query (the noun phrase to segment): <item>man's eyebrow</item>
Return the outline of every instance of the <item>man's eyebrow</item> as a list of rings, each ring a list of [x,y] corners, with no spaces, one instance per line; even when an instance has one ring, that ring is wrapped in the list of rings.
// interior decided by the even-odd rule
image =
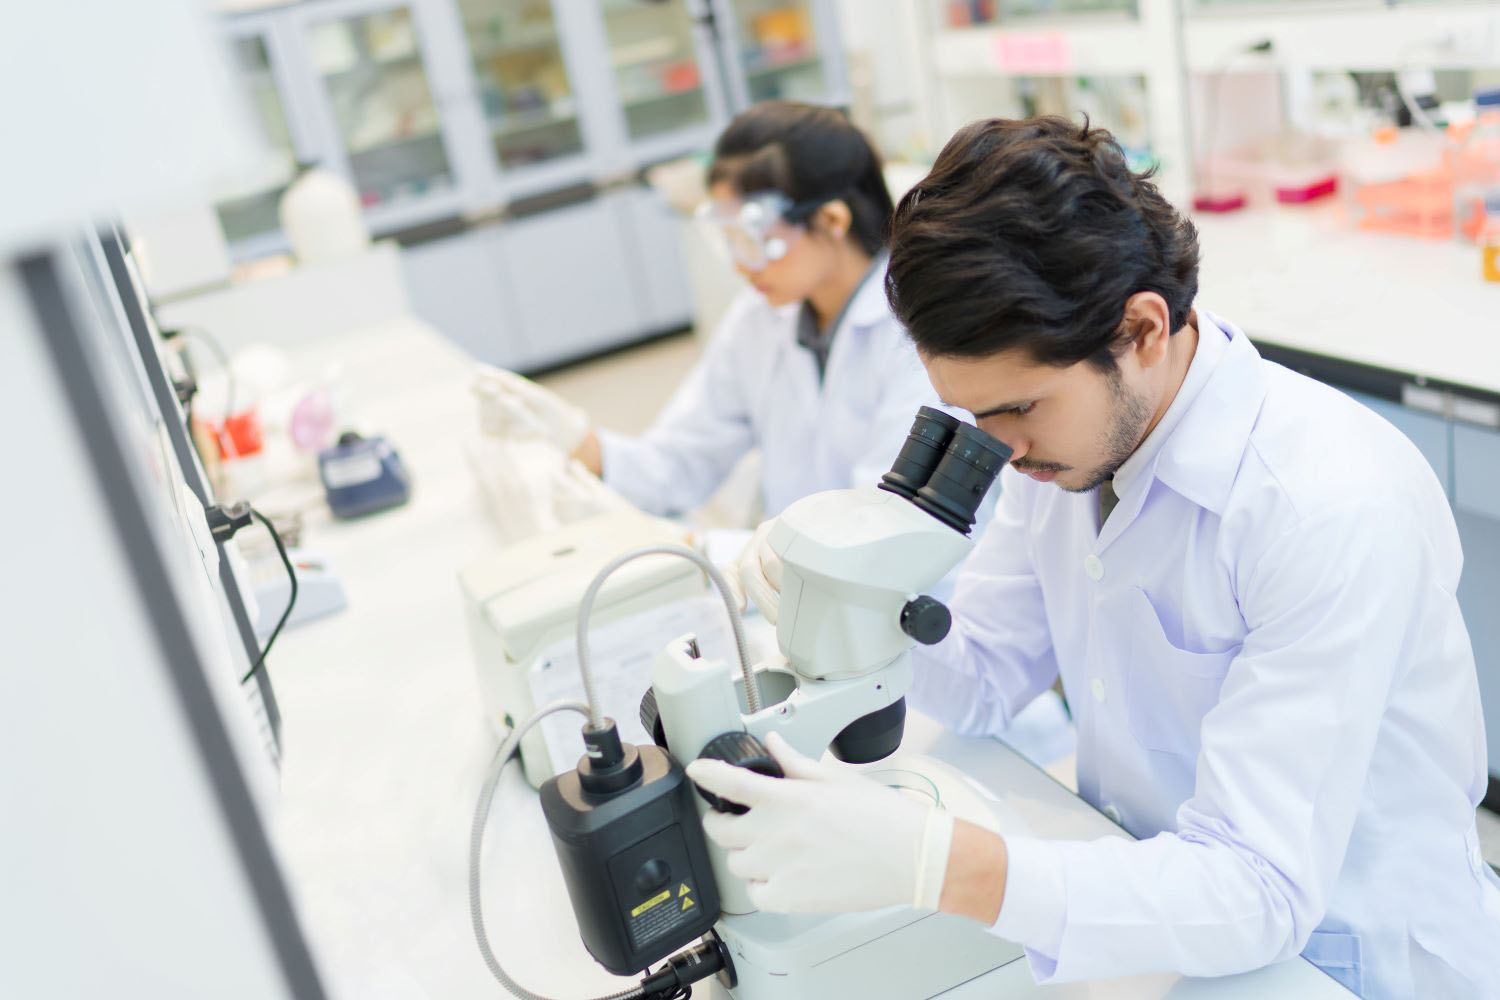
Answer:
[[[1010,402],[988,408],[982,411],[971,411],[976,420],[984,419],[1011,411],[1020,409],[1029,404],[1030,400],[1021,400],[1023,401]]]

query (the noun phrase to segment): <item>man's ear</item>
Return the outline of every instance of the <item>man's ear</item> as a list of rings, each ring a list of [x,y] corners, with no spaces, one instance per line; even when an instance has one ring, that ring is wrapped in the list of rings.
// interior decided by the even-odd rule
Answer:
[[[1162,296],[1154,292],[1137,292],[1127,300],[1122,326],[1124,338],[1130,344],[1125,350],[1134,355],[1137,365],[1143,369],[1149,369],[1165,362],[1169,352],[1169,341],[1171,334],[1170,311]]]

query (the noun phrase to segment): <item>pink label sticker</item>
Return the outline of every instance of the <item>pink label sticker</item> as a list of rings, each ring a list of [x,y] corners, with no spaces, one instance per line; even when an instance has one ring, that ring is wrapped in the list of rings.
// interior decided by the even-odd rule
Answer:
[[[996,36],[993,51],[994,60],[997,67],[1007,72],[1037,74],[1068,72],[1072,67],[1066,38],[1061,32],[1034,32],[1030,33],[1002,32]]]

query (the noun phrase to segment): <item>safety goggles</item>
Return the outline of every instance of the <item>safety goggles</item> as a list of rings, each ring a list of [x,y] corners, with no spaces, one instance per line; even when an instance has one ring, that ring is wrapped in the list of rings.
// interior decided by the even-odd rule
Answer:
[[[725,251],[734,261],[750,271],[758,271],[785,256],[801,222],[822,202],[795,203],[779,191],[756,192],[737,202],[706,202],[697,208],[696,217],[722,244]]]

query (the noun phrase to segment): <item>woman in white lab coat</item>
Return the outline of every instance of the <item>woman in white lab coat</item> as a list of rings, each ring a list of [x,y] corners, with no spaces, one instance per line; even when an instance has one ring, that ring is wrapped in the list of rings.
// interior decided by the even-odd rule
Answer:
[[[767,517],[809,493],[878,481],[899,449],[918,407],[937,400],[904,331],[891,315],[884,294],[885,244],[892,208],[879,157],[863,134],[835,109],[788,102],[766,102],[739,114],[719,138],[708,174],[710,200],[699,215],[724,240],[734,265],[751,286],[733,300],[697,365],[650,428],[637,438],[595,428],[585,411],[517,375],[502,376],[503,404],[517,430],[541,431],[635,505],[654,514],[675,514],[697,507],[711,495],[744,453],[759,447],[764,457],[760,496]]]

